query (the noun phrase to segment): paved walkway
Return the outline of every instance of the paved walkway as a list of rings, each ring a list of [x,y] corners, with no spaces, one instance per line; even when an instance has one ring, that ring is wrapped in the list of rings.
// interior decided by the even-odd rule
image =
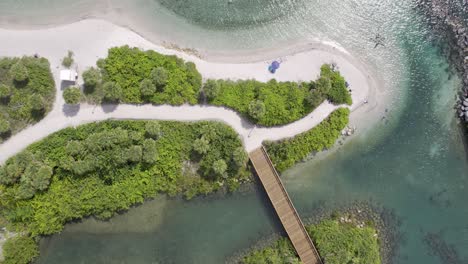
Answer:
[[[65,105],[60,109],[55,109],[40,122],[18,133],[0,145],[0,165],[10,157],[21,151],[29,145],[55,132],[67,127],[98,121],[109,119],[135,119],[144,120],[148,119],[186,121],[213,120],[221,121],[232,127],[240,136],[247,151],[260,147],[263,140],[277,140],[293,136],[311,129],[322,121],[332,112],[338,107],[326,102],[321,105],[312,113],[302,119],[287,125],[281,127],[265,128],[257,128],[234,111],[226,108],[210,106],[192,106],[186,105],[177,107],[165,105],[161,106],[145,105],[106,105],[104,106],[82,105],[78,108],[71,108]]]
[[[38,30],[14,30],[0,29],[0,56],[22,56],[36,53],[49,59],[56,82],[57,92],[53,110],[39,123],[22,131],[0,145],[0,164],[32,143],[41,139],[50,134],[66,127],[112,118],[117,119],[153,119],[186,121],[209,120],[217,120],[225,122],[236,130],[242,138],[246,149],[250,151],[260,146],[263,140],[275,140],[290,137],[313,128],[338,107],[325,102],[312,113],[300,120],[282,127],[266,128],[256,128],[233,111],[220,107],[194,106],[182,106],[178,107],[145,105],[143,106],[127,105],[97,107],[83,104],[78,110],[65,105],[62,96],[62,86],[58,79],[61,60],[70,49],[75,53],[75,68],[81,71],[95,64],[97,59],[105,57],[109,47],[127,44],[145,49],[152,49],[164,54],[176,55],[188,61],[193,61],[204,78],[254,79],[266,81],[273,77],[279,81],[300,81],[316,79],[320,72],[320,66],[324,63],[337,63],[341,72],[353,89],[353,108],[374,92],[372,81],[361,64],[345,52],[330,46],[322,45],[318,48],[311,47],[309,51],[301,52],[286,56],[280,70],[273,76],[266,70],[268,64],[274,57],[266,60],[253,53],[247,57],[258,62],[250,63],[225,63],[209,62],[177,51],[169,50],[153,44],[131,31],[100,20],[86,20],[68,25]]]

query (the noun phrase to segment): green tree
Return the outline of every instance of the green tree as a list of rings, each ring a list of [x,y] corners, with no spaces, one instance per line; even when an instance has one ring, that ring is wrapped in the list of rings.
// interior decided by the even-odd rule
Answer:
[[[11,128],[10,126],[10,122],[7,120],[3,118],[0,118],[0,134],[3,134],[9,132]]]
[[[246,163],[248,159],[248,156],[246,152],[243,147],[239,147],[235,149],[233,153],[233,159],[237,166],[241,167],[245,166]]]
[[[148,79],[144,79],[140,84],[140,90],[142,95],[145,96],[152,96],[156,91],[156,87],[152,80]]]
[[[152,139],[145,139],[143,143],[143,156],[142,158],[144,162],[149,164],[153,164],[156,162],[157,158],[157,154],[158,154],[156,141]]]
[[[37,244],[31,237],[19,235],[14,237],[7,239],[3,247],[3,254],[5,259],[3,263],[6,264],[27,264],[32,262],[39,254],[39,250]]]
[[[25,181],[22,181],[16,193],[16,199],[21,200],[25,200],[29,199],[33,197],[35,193],[35,190],[31,182],[30,183],[30,179],[25,179]]]
[[[128,150],[128,160],[131,162],[135,162],[133,163],[140,162],[142,158],[142,156],[143,150],[141,146],[135,145],[136,146],[131,146]]]
[[[266,110],[265,104],[260,100],[253,100],[255,101],[251,101],[249,105],[249,115],[253,118],[257,120],[262,118],[265,114]]]
[[[37,94],[35,94],[31,96],[30,101],[31,106],[32,110],[39,111],[41,111],[45,109],[45,103],[44,99],[41,95]]]
[[[47,189],[50,183],[50,180],[52,176],[53,172],[52,168],[46,165],[42,165],[42,166],[38,168],[35,174],[32,179],[32,186],[37,190],[42,191]]]
[[[207,80],[203,87],[203,90],[205,95],[208,100],[212,100],[218,96],[220,92],[220,87],[217,81],[215,80]]]
[[[19,61],[12,65],[12,66],[10,69],[10,75],[14,78],[12,79],[18,82],[23,82],[29,79],[29,73],[27,67],[20,61]]]
[[[193,146],[193,148],[197,153],[202,155],[207,153],[209,151],[210,147],[209,142],[205,137],[202,137],[198,139],[195,139],[192,146]]]
[[[74,61],[73,56],[74,55],[72,51],[69,50],[67,54],[67,56],[62,59],[62,65],[67,68],[70,68]]]
[[[82,76],[83,78],[85,88],[92,89],[94,89],[101,81],[101,74],[99,70],[93,67],[90,68],[83,72]]]
[[[145,125],[145,131],[147,136],[151,138],[156,139],[161,135],[161,126],[159,122],[157,121],[148,121]]]
[[[78,155],[84,151],[84,147],[82,143],[82,142],[76,140],[72,140],[68,142],[65,148],[67,154],[71,155],[72,156]]]
[[[316,90],[310,90],[310,91],[307,97],[306,98],[307,101],[311,107],[313,109],[319,106],[324,100],[324,98],[321,93]]]
[[[107,82],[103,85],[103,89],[104,99],[111,102],[117,102],[121,100],[123,96],[123,91],[121,87],[118,83],[112,82]]]
[[[17,182],[23,172],[23,169],[15,162],[11,162],[2,167],[1,168],[0,179],[0,183],[6,185],[10,185]]]
[[[74,105],[79,104],[81,97],[81,92],[80,88],[76,87],[68,87],[70,88],[66,88],[63,93],[63,97],[66,103],[69,104]]]
[[[156,86],[157,87],[163,89],[166,84],[167,84],[168,78],[168,73],[166,69],[162,67],[156,67],[158,68],[154,68],[151,72],[151,78]]]
[[[89,159],[79,160],[78,160],[73,163],[72,170],[73,173],[79,176],[83,176],[89,173],[94,171],[95,165],[95,160],[88,158]]]
[[[222,176],[226,172],[227,168],[227,166],[226,162],[222,159],[218,160],[213,163],[213,167],[212,167],[215,174]]]
[[[0,99],[5,99],[10,97],[11,95],[11,88],[8,86],[4,84],[0,84]]]

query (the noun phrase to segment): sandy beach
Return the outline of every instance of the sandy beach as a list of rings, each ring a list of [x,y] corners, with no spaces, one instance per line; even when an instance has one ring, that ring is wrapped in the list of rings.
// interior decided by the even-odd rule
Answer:
[[[116,46],[127,45],[144,49],[151,49],[164,54],[176,55],[188,61],[194,62],[204,79],[214,78],[219,79],[256,79],[260,81],[267,81],[274,78],[280,81],[307,81],[316,79],[319,75],[321,65],[325,63],[335,63],[350,85],[352,91],[353,105],[349,108],[353,111],[352,119],[369,121],[369,116],[377,111],[380,101],[378,82],[372,78],[363,65],[339,48],[325,44],[311,45],[308,50],[298,49],[288,49],[258,53],[230,55],[234,62],[226,63],[230,59],[226,54],[220,57],[216,62],[206,61],[196,56],[155,45],[129,29],[123,28],[102,20],[90,19],[67,25],[51,28],[35,30],[18,30],[0,29],[0,56],[18,56],[38,54],[50,61],[57,88],[56,99],[53,110],[39,123],[24,130],[10,138],[0,146],[0,163],[34,142],[67,126],[75,126],[84,123],[112,118],[119,119],[156,119],[190,121],[199,120],[220,120],[232,126],[241,136],[248,151],[259,146],[263,140],[274,140],[293,136],[312,128],[329,115],[337,107],[325,102],[312,113],[304,118],[286,126],[274,128],[255,128],[232,110],[217,107],[195,106],[184,106],[178,107],[146,105],[142,106],[128,105],[97,107],[83,104],[79,109],[71,109],[63,103],[61,84],[58,79],[62,59],[69,49],[74,52],[75,65],[73,67],[80,73],[88,67],[95,66],[97,59],[106,57],[108,48]],[[268,64],[274,60],[282,60],[281,68],[273,75],[267,71]],[[292,55],[284,55],[285,51]]]

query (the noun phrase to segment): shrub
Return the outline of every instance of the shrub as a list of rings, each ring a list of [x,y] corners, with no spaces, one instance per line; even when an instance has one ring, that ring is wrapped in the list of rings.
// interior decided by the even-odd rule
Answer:
[[[52,172],[53,172],[51,167],[45,165],[41,165],[43,166],[39,167],[34,175],[31,175],[32,179],[32,185],[35,189],[39,191],[43,191],[47,189],[49,185],[51,176],[52,176]]]
[[[156,91],[156,87],[152,80],[148,79],[144,79],[140,84],[140,89],[142,96],[152,96]]]
[[[225,161],[221,159],[220,160],[216,160],[213,164],[213,170],[216,175],[224,175],[227,169],[227,165]]]
[[[297,256],[293,247],[290,241],[286,238],[281,238],[276,241],[272,246],[261,249],[255,250],[251,252],[243,258],[240,263],[245,264],[264,264],[271,263],[278,264],[283,263],[294,264],[298,264],[302,263]]]
[[[253,100],[255,101],[250,102],[249,107],[249,115],[253,118],[257,120],[262,118],[265,114],[266,108],[265,110],[265,105],[262,101],[258,100]]]
[[[103,98],[107,101],[112,102],[116,102],[120,101],[123,96],[123,92],[121,87],[118,83],[110,82],[105,82],[103,86],[103,94],[104,94]]]
[[[316,84],[319,91],[326,96],[328,100],[335,104],[346,104],[351,105],[352,101],[351,96],[347,88],[345,83],[345,79],[341,76],[340,72],[335,70],[328,64],[324,64],[321,68],[321,75],[319,79]]]
[[[373,235],[377,233],[373,227],[365,226],[362,228],[346,223],[340,223],[335,220],[325,220],[317,224],[306,226],[307,231],[314,241],[324,263],[339,264],[352,264],[356,263],[377,264],[381,264],[378,238]],[[243,257],[240,263],[246,264],[267,263],[301,263],[289,239],[285,238],[280,238],[270,246],[260,249],[254,250]]]
[[[99,70],[93,67],[90,68],[83,72],[82,76],[83,78],[85,88],[86,88],[92,91],[89,92],[92,92],[97,85],[101,82],[101,74]]]
[[[81,141],[73,140],[72,140],[68,142],[65,149],[67,154],[74,156],[78,155],[84,151],[85,149]]]
[[[168,73],[166,69],[162,67],[157,67],[151,71],[151,78],[154,84],[157,87],[162,90],[167,83],[168,81]]]
[[[63,97],[66,103],[69,104],[74,105],[79,104],[81,97],[81,91],[79,87],[68,87],[70,88],[66,88],[63,93]]]
[[[107,58],[100,60],[98,66],[102,73],[103,82],[113,82],[121,86],[123,93],[122,102],[127,103],[145,103],[162,104],[181,105],[185,103],[194,104],[198,102],[198,98],[201,85],[201,77],[193,63],[186,63],[181,59],[174,56],[163,55],[151,50],[147,51],[143,51],[136,48],[131,48],[126,46],[109,49]],[[145,86],[145,92],[142,89],[142,81],[149,78],[160,91],[152,94],[146,90],[149,86]]]
[[[159,122],[157,121],[150,121],[146,123],[145,126],[146,135],[151,138],[156,139],[161,135],[161,126]]]
[[[367,226],[360,228],[350,224],[339,223],[337,220],[326,220],[317,225],[312,225],[307,227],[307,231],[314,240],[319,251],[327,263],[358,263],[379,264],[381,263],[378,239],[373,235],[377,233],[375,229]]]
[[[311,112],[322,103],[325,99],[329,99],[333,104],[351,103],[351,98],[347,89],[346,90],[344,79],[338,71],[333,71],[330,65],[325,64],[321,68],[321,74],[318,80],[307,83],[285,82],[277,82],[275,79],[265,83],[253,80],[240,81],[208,80],[205,85],[205,90],[216,83],[220,90],[207,96],[209,104],[229,107],[248,117],[257,124],[268,126],[283,125],[300,119]],[[264,108],[260,105],[259,101],[263,102]]]
[[[11,128],[10,125],[9,121],[2,118],[0,118],[0,134],[3,134],[9,132]]]
[[[243,147],[237,147],[233,153],[233,159],[236,164],[236,165],[240,167],[245,166],[248,160],[248,155],[244,149]]]
[[[14,78],[12,79],[18,82],[23,82],[29,79],[29,73],[27,67],[20,61],[19,61],[17,62],[11,66],[10,71],[10,75]]]
[[[55,84],[48,61],[44,58],[22,57],[21,59],[17,58],[0,58],[0,118],[3,118],[10,123],[10,133],[0,136],[0,143],[8,136],[13,135],[25,127],[38,121],[51,109],[55,96]],[[22,68],[26,68],[27,75],[27,79],[21,78],[16,78],[13,76],[14,72],[21,71]]]
[[[38,94],[35,94],[31,96],[30,101],[31,106],[32,110],[37,111],[41,111],[45,109],[45,102],[43,97],[42,96]]]
[[[282,171],[290,167],[305,158],[311,153],[321,151],[324,149],[332,147],[333,145],[340,135],[342,131],[348,123],[349,109],[345,108],[339,108],[330,114],[328,118],[315,127],[310,130],[291,138],[275,142],[265,142],[266,149],[275,167],[278,171]]]
[[[206,80],[208,81],[204,84],[203,89],[205,95],[207,99],[211,100],[215,98],[219,95],[220,91],[220,87],[218,83],[214,80]]]
[[[141,146],[137,145],[135,146],[131,146],[128,150],[128,158],[127,160],[134,163],[137,163],[141,161],[142,157],[143,150]]]
[[[158,153],[156,141],[152,139],[145,139],[143,143],[143,154],[142,158],[145,163],[149,164],[153,164],[156,162]]]
[[[0,169],[0,178],[2,182],[2,213],[14,227],[26,228],[33,236],[52,234],[61,231],[65,222],[92,215],[101,218],[109,218],[115,213],[162,193],[173,195],[181,194],[190,197],[200,194],[208,194],[224,186],[233,190],[249,173],[246,169],[237,167],[232,160],[232,153],[242,145],[238,135],[229,127],[221,123],[207,122],[198,122],[184,123],[160,121],[161,134],[157,141],[145,137],[147,121],[105,121],[62,130],[51,135],[8,160]],[[192,142],[206,131],[212,131],[210,140],[214,143],[203,157],[192,155]],[[226,166],[218,166],[217,172],[222,172],[226,179],[214,174],[213,164],[223,161]],[[187,172],[183,170],[186,164],[191,164],[199,170]],[[41,175],[39,182],[33,175]]]
[[[11,96],[11,88],[8,86],[4,84],[0,84],[0,99],[5,99]]]
[[[74,55],[72,51],[68,51],[67,56],[62,59],[62,65],[67,68],[70,68],[74,61],[73,59],[73,55]]]
[[[3,263],[6,264],[27,264],[32,262],[39,254],[39,250],[37,244],[31,237],[25,236],[15,236],[15,237],[7,239],[3,247],[3,254],[5,259]]]
[[[193,143],[193,148],[197,153],[202,155],[207,153],[209,150],[210,149],[209,142],[206,138],[202,137],[198,139],[196,139]]]

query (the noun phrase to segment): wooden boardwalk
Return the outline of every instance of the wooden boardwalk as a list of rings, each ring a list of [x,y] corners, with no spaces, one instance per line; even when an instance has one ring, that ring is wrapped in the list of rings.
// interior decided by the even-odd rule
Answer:
[[[265,190],[277,214],[297,253],[304,264],[322,264],[321,259],[301,220],[290,199],[282,183],[280,178],[269,157],[263,146],[249,153],[250,159]]]

